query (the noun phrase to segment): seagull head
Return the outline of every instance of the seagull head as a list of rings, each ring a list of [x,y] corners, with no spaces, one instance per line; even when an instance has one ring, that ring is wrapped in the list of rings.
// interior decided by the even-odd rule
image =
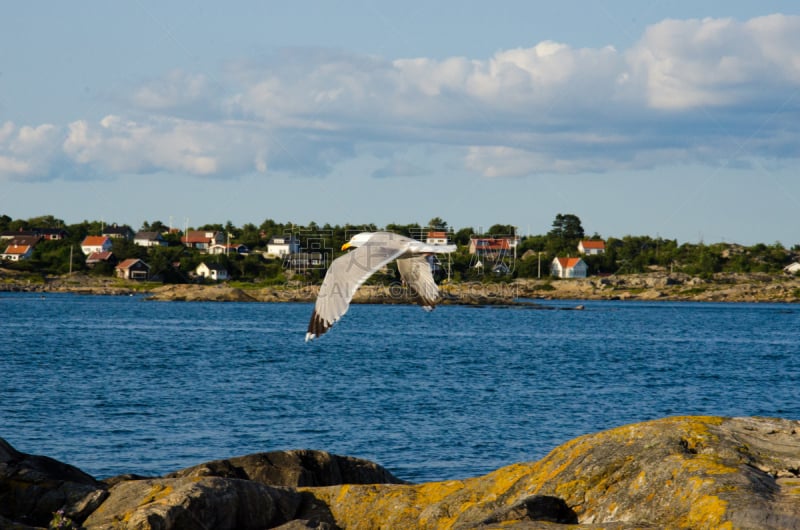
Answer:
[[[373,232],[363,232],[355,235],[347,242],[340,248],[344,251],[353,248],[357,248],[363,245],[373,236]]]

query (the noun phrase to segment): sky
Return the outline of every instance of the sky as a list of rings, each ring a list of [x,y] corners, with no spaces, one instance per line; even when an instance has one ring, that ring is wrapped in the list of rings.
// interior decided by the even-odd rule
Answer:
[[[689,242],[800,245],[800,7],[793,1],[537,1],[407,0],[403,2],[313,0],[208,2],[183,0],[114,2],[87,0],[80,2],[15,2],[5,7],[0,23],[0,213],[19,220],[50,214],[70,224],[92,219],[138,227],[156,220],[179,227],[216,223],[259,224],[268,219],[299,224],[423,224],[438,216],[455,229],[470,227],[482,234],[495,224],[514,225],[521,235],[547,233],[558,213],[578,215],[588,236],[648,235]]]

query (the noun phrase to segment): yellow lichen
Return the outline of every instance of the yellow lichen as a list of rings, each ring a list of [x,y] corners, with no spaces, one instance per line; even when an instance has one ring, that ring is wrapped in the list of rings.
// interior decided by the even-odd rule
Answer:
[[[642,486],[646,484],[646,473],[643,469],[631,482],[629,488],[632,493],[638,492]]]
[[[697,455],[696,457],[688,459],[683,462],[683,467],[687,470],[693,472],[701,472],[710,475],[720,475],[734,473],[738,472],[738,469],[729,465],[724,464],[718,457],[707,455]]]
[[[167,485],[159,484],[154,484],[146,495],[140,503],[139,506],[143,506],[163,499],[174,491],[172,487]]]
[[[687,518],[688,528],[710,528],[722,530],[732,530],[733,527],[731,521],[723,521],[727,512],[727,502],[714,495],[705,495],[693,500]]]

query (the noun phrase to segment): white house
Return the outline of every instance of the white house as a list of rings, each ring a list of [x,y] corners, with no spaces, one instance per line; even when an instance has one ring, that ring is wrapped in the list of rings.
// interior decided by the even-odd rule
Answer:
[[[581,258],[557,257],[553,260],[551,267],[551,275],[560,278],[584,278],[587,276],[588,266]]]
[[[208,248],[208,253],[214,255],[230,254],[232,255],[236,254],[245,255],[250,253],[249,249],[246,245],[242,244],[215,244]]]
[[[120,226],[115,223],[109,226],[105,226],[102,231],[102,236],[107,236],[113,239],[115,238],[119,238],[128,240],[132,240],[135,235],[133,231],[129,226],[125,225]]]
[[[160,233],[156,232],[139,232],[135,234],[133,241],[136,245],[147,247],[167,246],[168,242],[164,239]]]
[[[203,262],[194,270],[197,276],[217,281],[222,280],[226,280],[229,278],[228,271],[222,265],[214,263],[207,264]]]
[[[33,246],[29,245],[20,245],[12,244],[7,246],[4,252],[0,254],[0,258],[11,261],[18,261],[30,258],[33,251]]]
[[[604,241],[600,240],[581,240],[578,245],[578,249],[579,253],[587,255],[599,255],[604,254],[605,250],[605,245]]]
[[[206,253],[210,247],[216,244],[224,244],[226,238],[224,233],[220,232],[197,230],[189,230],[185,235],[181,237],[181,241],[186,247],[193,248]]]
[[[97,252],[107,252],[112,250],[112,241],[110,237],[106,236],[88,236],[81,242],[81,249],[84,254],[87,255]]]
[[[288,235],[286,236],[274,236],[268,241],[267,248],[267,254],[273,256],[282,257],[299,252],[300,250],[300,243],[298,239],[293,236]]]
[[[448,245],[448,240],[447,233],[444,231],[431,231],[427,233],[426,243],[432,245]]]

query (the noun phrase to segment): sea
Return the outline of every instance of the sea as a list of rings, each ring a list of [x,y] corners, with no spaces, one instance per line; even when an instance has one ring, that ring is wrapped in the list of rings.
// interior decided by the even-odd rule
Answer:
[[[140,296],[99,296],[68,294],[0,293],[0,436],[21,452],[45,455],[73,465],[100,479],[129,472],[153,477],[212,460],[276,450],[313,449],[375,461],[403,480],[419,482],[469,478],[518,462],[534,461],[575,437],[631,423],[678,415],[762,416],[800,419],[800,305],[773,304],[612,301],[531,301],[530,305],[510,307],[443,306],[430,313],[406,305],[355,305],[329,333],[310,343],[303,342],[312,307],[309,303],[155,302]]]

